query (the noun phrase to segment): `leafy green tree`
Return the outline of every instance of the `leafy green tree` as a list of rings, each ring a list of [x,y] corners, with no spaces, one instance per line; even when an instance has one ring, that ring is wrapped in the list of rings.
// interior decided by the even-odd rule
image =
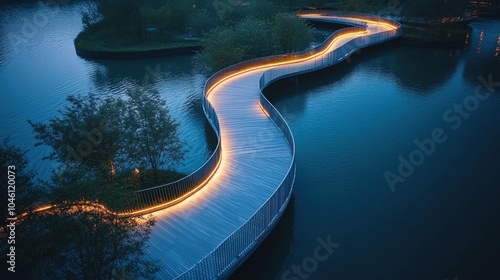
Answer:
[[[46,145],[51,147],[52,151],[46,158],[58,161],[71,168],[76,168],[81,165],[85,166],[88,170],[98,178],[107,178],[115,173],[115,163],[122,145],[120,130],[120,101],[112,98],[100,98],[93,94],[87,96],[79,95],[71,95],[66,98],[69,103],[61,112],[62,116],[51,119],[48,124],[29,122],[32,127],[38,141],[35,146]]]
[[[65,167],[63,173],[55,177],[54,182],[61,186],[60,190],[65,192],[74,199],[79,197],[92,198],[100,198],[90,194],[100,189],[92,187],[86,187],[89,183],[100,185],[102,190],[106,193],[106,186],[115,185],[109,183],[117,180],[118,174],[130,172],[135,167],[143,167],[153,172],[154,182],[160,183],[158,179],[158,170],[165,168],[170,168],[181,161],[185,155],[185,151],[179,137],[178,125],[170,116],[165,102],[156,90],[136,88],[128,91],[123,98],[110,97],[100,98],[93,94],[86,95],[68,96],[69,105],[65,107],[60,116],[50,120],[48,124],[30,122],[35,133],[35,137],[38,141],[36,145],[49,145],[53,151],[46,157],[61,162]],[[74,186],[75,190],[67,192],[63,190],[66,185]]]
[[[123,38],[139,40],[143,39],[145,28],[145,23],[143,15],[141,13],[141,8],[143,5],[143,1],[139,0],[93,0],[93,3],[87,6],[82,15],[82,21],[86,27],[99,23],[107,27],[110,33],[116,33]]]
[[[204,49],[198,56],[196,59],[206,64],[214,72],[228,66],[239,62],[243,60],[245,56],[245,51],[243,47],[239,45],[236,39],[234,30],[232,27],[224,28],[219,27],[212,30],[207,34],[202,42]]]
[[[303,20],[299,18],[292,14],[285,13],[281,13],[276,15],[275,20],[274,32],[277,43],[280,51],[288,52],[302,50],[308,47],[312,39],[312,30],[310,26]]]
[[[171,22],[171,29],[178,33],[182,33],[186,29],[189,17],[191,13],[195,11],[193,7],[193,3],[190,1],[167,0],[166,4],[170,7],[174,16]]]
[[[136,279],[140,278],[153,279],[159,268],[154,262],[146,258],[144,250],[152,228],[154,224],[154,220],[151,216],[146,218],[130,218],[118,217],[101,209],[67,204],[60,206],[53,211],[33,214],[17,226],[17,234],[20,241],[17,247],[19,262],[18,270],[26,272],[34,279]]]
[[[182,143],[179,138],[178,124],[170,117],[168,109],[165,102],[161,97],[158,91],[154,90],[145,90],[137,88],[127,91],[127,95],[126,108],[124,114],[124,143],[127,148],[123,150],[128,159],[139,166],[145,166],[153,171],[154,179],[158,183],[158,172],[161,167],[171,167],[182,160],[186,154]]]
[[[156,9],[150,8],[144,8],[141,12],[144,18],[145,24],[148,27],[153,27],[157,29],[156,32],[160,37],[165,38],[169,36],[172,32],[172,24],[171,24],[174,20],[174,15],[170,7],[166,6],[162,6]]]
[[[204,51],[199,54],[197,59],[206,63],[213,72],[223,68],[242,61],[258,57],[279,53],[302,50],[308,47],[312,38],[312,30],[306,22],[292,14],[284,13],[279,13],[273,21],[260,20],[253,17],[248,17],[240,21],[235,26],[219,27],[214,29],[205,35],[202,43],[204,47]]]
[[[15,214],[18,215],[22,213],[33,209],[37,204],[46,200],[46,193],[41,187],[36,185],[34,181],[36,173],[32,170],[28,170],[29,161],[26,155],[27,151],[23,151],[18,147],[10,143],[7,137],[0,142],[0,169],[3,173],[0,180],[1,186],[0,200],[2,207],[1,207],[3,222],[8,217],[8,213],[7,209],[8,205],[8,195],[9,185],[14,186],[9,189],[15,191],[15,197],[12,198],[15,205]],[[11,170],[14,177],[14,179],[10,182],[14,184],[9,184],[8,170]],[[8,168],[9,166],[13,166],[13,168]]]
[[[254,18],[249,17],[244,19],[237,24],[234,29],[234,39],[236,43],[243,49],[245,54],[243,59],[248,59],[265,56],[271,54],[273,51],[273,44],[272,35],[269,29],[268,25],[261,21]]]
[[[200,37],[211,30],[217,26],[218,22],[218,18],[216,14],[211,11],[207,9],[198,9],[193,13],[191,14],[188,20],[188,25],[191,29],[194,35]]]

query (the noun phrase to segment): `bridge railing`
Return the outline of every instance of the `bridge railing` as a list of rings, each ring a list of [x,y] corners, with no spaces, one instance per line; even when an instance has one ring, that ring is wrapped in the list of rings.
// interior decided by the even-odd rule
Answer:
[[[346,21],[351,20],[357,22],[360,20],[352,19],[348,18],[363,18],[374,22],[390,24],[398,28],[402,26],[400,23],[394,20],[378,16],[371,15],[362,13],[352,12],[339,11],[327,10],[304,10],[300,11],[298,15],[302,17],[310,15],[317,15],[335,17],[342,17],[342,21]],[[322,19],[316,19],[321,20]]]
[[[144,214],[158,210],[158,207],[167,206],[176,203],[189,196],[190,193],[201,187],[209,180],[216,170],[221,160],[221,146],[220,127],[216,112],[208,100],[205,93],[202,97],[202,106],[205,114],[211,125],[216,133],[218,141],[217,145],[214,151],[207,161],[197,170],[185,177],[173,182],[141,190],[136,192],[134,197],[129,200],[127,209],[121,213],[140,214]]]
[[[363,37],[352,40],[340,48],[328,54],[320,60],[302,63],[294,63],[268,70],[264,73],[259,82],[261,91],[260,104],[270,118],[282,132],[290,147],[292,155],[292,159],[288,170],[284,178],[276,190],[266,202],[250,217],[248,221],[235,231],[201,261],[177,278],[181,279],[223,278],[229,274],[236,263],[241,262],[247,255],[265,236],[268,231],[277,221],[286,207],[290,198],[295,175],[296,164],[295,159],[295,144],[291,130],[283,117],[278,111],[266,98],[262,93],[263,89],[275,80],[297,73],[311,71],[329,66],[345,58],[351,53],[362,47],[393,38],[398,35],[397,30],[373,35],[368,40]],[[233,65],[218,72],[210,78],[205,87],[205,92],[207,96],[215,85],[223,81],[235,73],[273,63],[288,62],[300,59],[323,52],[329,48],[330,44],[340,36],[349,33],[366,30],[365,28],[353,27],[340,30],[331,35],[324,43],[311,50],[297,53],[271,56],[252,60]]]
[[[365,30],[365,27],[353,27],[340,30],[331,35],[325,42],[314,48],[306,51],[289,54],[281,54],[250,60],[230,66],[219,71],[209,78],[205,85],[202,99],[203,109],[218,138],[218,143],[212,155],[200,168],[189,175],[177,181],[138,191],[135,196],[130,199],[125,213],[147,213],[149,208],[153,211],[164,205],[172,204],[178,202],[203,185],[214,173],[221,159],[221,146],[220,129],[216,113],[207,98],[213,86],[234,74],[249,69],[272,63],[277,64],[294,60],[300,60],[325,51],[331,41],[345,34]],[[366,38],[361,37],[335,51],[320,61],[316,60],[306,65],[285,68],[279,67],[265,73],[260,81],[262,88],[279,78],[283,78],[298,72],[304,72],[329,66],[328,60],[337,62],[345,58],[351,53],[361,47],[367,45]],[[382,22],[398,26],[397,22],[391,20],[354,13],[346,13],[334,11],[307,11],[299,13],[303,17],[315,14],[333,16],[353,17],[362,16],[376,22]],[[357,19],[344,19],[342,21],[357,25],[367,25]],[[273,110],[266,105],[266,100],[261,100],[261,104],[272,117]],[[385,34],[377,34],[377,36],[390,38],[395,36],[390,31]],[[277,116],[273,121],[279,126],[286,125],[279,122]],[[280,127],[284,135],[289,134],[284,127]],[[375,42],[380,42],[382,38],[371,38]],[[287,139],[290,145],[292,143]]]

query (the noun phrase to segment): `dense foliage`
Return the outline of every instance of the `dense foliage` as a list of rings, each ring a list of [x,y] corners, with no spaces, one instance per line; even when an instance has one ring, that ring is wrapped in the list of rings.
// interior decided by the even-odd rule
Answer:
[[[200,61],[208,66],[212,72],[242,61],[258,57],[287,52],[303,50],[309,46],[312,38],[312,30],[306,22],[289,13],[279,13],[271,19],[260,19],[252,17],[248,17],[238,22],[233,26],[220,27],[212,30],[204,36],[202,43],[204,50],[196,56],[196,60]]]
[[[99,97],[93,94],[71,96],[66,97],[69,103],[61,112],[61,116],[53,118],[47,123],[30,123],[35,133],[35,137],[38,141],[36,145],[46,145],[52,147],[52,152],[46,157],[61,163],[61,167],[54,181],[63,185],[70,184],[75,188],[82,185],[82,191],[89,188],[85,187],[89,182],[105,186],[109,183],[115,183],[123,177],[137,176],[133,171],[146,170],[151,170],[154,177],[153,182],[157,184],[166,182],[165,178],[160,178],[160,169],[169,169],[184,158],[185,152],[179,139],[178,125],[171,117],[164,101],[156,90],[135,88],[127,91],[123,97]],[[87,198],[90,192],[82,192],[81,195]]]
[[[16,274],[24,275],[24,279],[136,279],[140,278],[153,279],[159,268],[154,262],[145,258],[144,249],[155,220],[151,217],[138,219],[117,217],[98,209],[89,209],[89,207],[63,205],[52,211],[32,214],[16,226],[17,243],[16,248],[17,261]],[[5,257],[6,246],[1,245],[0,250]]]
[[[1,188],[0,196],[2,216],[2,227],[4,226],[3,222],[6,221],[8,212],[7,209],[9,195],[8,186],[13,186],[10,188],[15,195],[16,196],[11,198],[15,205],[15,213],[18,214],[31,210],[38,202],[46,200],[47,193],[35,183],[35,172],[28,170],[29,161],[26,155],[27,151],[23,151],[18,147],[10,143],[9,139],[5,138],[0,144],[0,169],[6,173],[2,175],[0,180]],[[8,175],[12,175],[10,180]],[[9,168],[10,165],[14,168]],[[9,179],[11,182],[9,185]]]
[[[135,219],[116,216],[98,207],[81,206],[70,201],[69,197],[79,198],[80,189],[72,184],[76,181],[65,177],[70,184],[58,184],[65,190],[64,199],[57,199],[62,189],[51,192],[42,191],[40,187],[41,182],[33,182],[34,172],[27,169],[29,164],[26,153],[4,139],[0,144],[0,164],[3,170],[8,170],[8,166],[15,166],[15,196],[13,200],[16,215],[27,212],[32,213],[15,223],[15,240],[0,243],[0,261],[5,264],[11,246],[15,246],[16,261],[15,272],[19,279],[124,279],[153,278],[159,267],[144,257],[144,249],[155,220],[151,217]],[[34,213],[35,206],[49,202],[61,203],[50,211]],[[10,213],[7,209],[6,198],[8,181],[2,183],[2,213]],[[2,224],[0,234],[3,236],[11,230]],[[90,193],[98,190],[89,186]],[[2,176],[2,180],[7,180],[8,176]],[[6,222],[6,216],[2,216]]]

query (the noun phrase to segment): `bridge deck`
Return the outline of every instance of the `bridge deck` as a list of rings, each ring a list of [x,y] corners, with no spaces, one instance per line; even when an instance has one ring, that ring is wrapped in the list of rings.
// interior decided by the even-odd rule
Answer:
[[[201,261],[250,218],[274,192],[286,175],[292,159],[290,148],[281,132],[262,110],[259,104],[260,93],[259,79],[267,69],[286,66],[269,66],[264,68],[253,70],[239,74],[220,83],[210,92],[209,101],[216,110],[221,127],[222,157],[219,169],[204,187],[190,197],[178,204],[163,210],[155,212],[157,223],[152,232],[147,253],[151,258],[156,259],[161,268],[157,278],[164,279],[172,279],[178,277]],[[331,45],[329,52],[334,50],[360,34],[344,36]],[[386,31],[387,27],[379,25],[368,25],[368,33]],[[323,59],[322,55],[311,59]],[[206,276],[211,279],[214,275]]]

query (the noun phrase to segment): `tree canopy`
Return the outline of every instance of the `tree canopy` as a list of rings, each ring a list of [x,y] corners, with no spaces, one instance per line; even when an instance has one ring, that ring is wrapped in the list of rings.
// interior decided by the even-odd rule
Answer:
[[[247,17],[233,25],[215,28],[204,36],[203,44],[204,50],[198,55],[197,60],[208,65],[211,70],[215,71],[239,62],[250,59],[269,55],[302,50],[308,47],[311,41],[312,35],[312,29],[305,21],[289,13],[280,13],[269,19],[260,19],[253,17]]]
[[[43,279],[134,279],[142,278],[153,279],[159,268],[153,261],[146,258],[144,250],[155,220],[151,217],[143,218],[129,218],[117,217],[98,208],[92,209],[86,206],[67,205],[58,205],[60,206],[49,212],[35,213],[16,225],[17,242],[16,247],[18,262],[16,273],[25,274],[26,278]],[[2,253],[6,250],[5,246],[0,246]]]
[[[0,180],[1,186],[0,201],[1,199],[3,221],[6,221],[8,210],[7,212],[8,190],[8,186],[13,186],[12,189],[15,196],[13,199],[15,206],[15,214],[17,215],[33,209],[40,201],[46,201],[47,192],[38,184],[35,181],[35,172],[28,169],[29,161],[26,155],[27,151],[23,151],[18,147],[10,143],[9,139],[5,138],[0,143],[0,168],[7,174],[2,175]],[[7,173],[9,169],[11,172],[11,184],[9,184],[9,177]],[[14,168],[9,168],[10,166]]]
[[[74,178],[76,186],[90,182],[115,181],[117,175],[129,176],[135,168],[152,170],[155,178],[154,183],[163,183],[158,176],[159,169],[169,169],[182,160],[185,154],[182,143],[179,138],[178,125],[170,115],[165,103],[156,90],[145,88],[129,89],[122,97],[99,97],[94,94],[69,96],[67,100],[69,104],[60,112],[61,115],[52,119],[47,123],[30,123],[38,141],[36,145],[46,145],[52,147],[52,152],[46,157],[60,162],[63,166],[64,177],[54,181],[65,185],[69,179]]]

